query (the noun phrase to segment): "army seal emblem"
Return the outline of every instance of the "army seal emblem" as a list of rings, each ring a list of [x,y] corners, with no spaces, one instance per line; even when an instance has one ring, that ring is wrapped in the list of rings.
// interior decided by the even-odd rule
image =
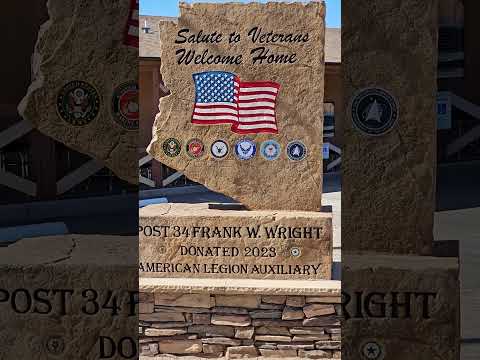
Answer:
[[[188,155],[193,158],[200,158],[204,153],[205,149],[204,145],[202,141],[198,139],[192,139],[187,142],[186,149]]]
[[[260,149],[260,152],[263,158],[270,161],[276,160],[279,158],[281,151],[281,147],[279,143],[273,140],[270,140],[263,142]]]
[[[246,139],[240,139],[235,145],[235,154],[238,159],[243,161],[252,159],[256,154],[257,150],[256,145],[252,140],[248,139],[244,138]]]
[[[301,161],[305,159],[307,155],[307,149],[304,143],[300,141],[296,140],[291,142],[287,145],[287,155],[290,160],[295,161]]]
[[[173,138],[168,138],[170,139],[165,140],[163,144],[163,150],[166,156],[171,157],[175,157],[179,155],[181,151],[181,145],[179,141],[177,139]]]
[[[66,84],[59,92],[57,99],[57,111],[59,116],[66,122],[74,126],[83,126],[88,124],[96,118],[100,109],[100,97],[95,87],[83,81],[73,81]]]
[[[137,83],[133,81],[127,82],[120,85],[114,90],[112,101],[112,114],[115,122],[127,130],[137,130],[139,127],[139,88]]]
[[[361,132],[367,135],[374,136],[380,136],[390,131],[394,126],[398,119],[398,103],[392,95],[383,89],[377,88],[368,88],[360,91],[354,96],[350,106],[353,125]]]
[[[227,143],[225,141],[221,140],[216,140],[211,146],[211,152],[212,156],[216,159],[223,159],[228,155],[229,151],[229,147]]]

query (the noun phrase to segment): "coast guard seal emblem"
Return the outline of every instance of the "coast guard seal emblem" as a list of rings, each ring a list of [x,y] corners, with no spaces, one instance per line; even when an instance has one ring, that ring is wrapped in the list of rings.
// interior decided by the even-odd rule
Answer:
[[[269,140],[264,142],[263,142],[260,149],[260,152],[263,158],[270,161],[276,160],[280,157],[281,147],[279,143],[273,140]]]
[[[171,157],[175,157],[179,155],[181,151],[181,145],[179,141],[177,139],[173,138],[168,138],[170,139],[165,140],[162,147],[164,152],[166,156]]]
[[[137,130],[139,127],[139,88],[137,83],[133,81],[127,82],[120,85],[114,90],[112,101],[112,112],[113,118],[117,124],[128,130]]]
[[[300,161],[304,160],[307,155],[307,149],[304,143],[300,141],[296,140],[291,142],[287,145],[287,155],[290,160],[295,161]]]
[[[354,96],[350,106],[353,125],[361,132],[367,135],[374,136],[379,136],[384,134],[391,130],[398,120],[398,104],[394,97],[385,90],[378,88],[368,88],[360,91]]]
[[[188,155],[193,158],[200,158],[204,153],[205,149],[204,145],[202,141],[198,139],[192,139],[187,142],[186,149]]]
[[[235,153],[236,157],[240,160],[248,160],[254,157],[256,154],[257,148],[256,150],[256,145],[252,140],[248,139],[240,139],[235,145]]]
[[[227,143],[225,141],[221,140],[216,140],[211,146],[211,152],[214,158],[217,159],[222,159],[226,157],[228,155],[229,151],[229,147]]]
[[[65,85],[60,91],[57,97],[57,112],[62,119],[73,126],[83,126],[88,124],[97,117],[100,109],[100,97],[95,87],[83,81],[72,81]]]

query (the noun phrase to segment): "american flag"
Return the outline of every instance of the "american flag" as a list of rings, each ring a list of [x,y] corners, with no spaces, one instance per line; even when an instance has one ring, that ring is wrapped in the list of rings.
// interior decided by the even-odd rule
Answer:
[[[129,18],[126,27],[124,37],[124,44],[128,46],[138,48],[139,46],[139,0],[130,0],[130,5]]]
[[[236,133],[243,134],[270,133],[278,133],[276,118],[276,101],[280,87],[278,83],[266,81],[258,82],[243,82],[233,73],[217,71],[193,74],[196,93],[195,105],[192,117],[192,123],[200,125],[231,124],[231,130]]]

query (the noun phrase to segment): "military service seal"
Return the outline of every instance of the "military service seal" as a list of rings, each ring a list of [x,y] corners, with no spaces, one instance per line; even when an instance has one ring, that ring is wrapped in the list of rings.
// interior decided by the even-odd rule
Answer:
[[[168,138],[170,139],[165,140],[162,147],[164,152],[166,156],[171,157],[175,157],[179,155],[181,151],[181,145],[179,141],[177,139],[173,138]]]
[[[249,160],[253,158],[256,154],[257,150],[256,145],[252,140],[245,138],[244,139],[240,139],[235,145],[235,151],[236,157],[240,160]]]
[[[354,126],[361,132],[367,135],[374,136],[379,136],[384,134],[391,130],[398,120],[398,103],[392,95],[383,89],[377,88],[368,88],[359,91],[353,98],[350,106],[352,119]]]
[[[115,122],[127,130],[137,130],[139,127],[139,88],[137,82],[131,81],[119,85],[114,91],[112,102],[112,114]]]
[[[301,161],[305,159],[307,155],[307,150],[306,145],[302,142],[298,140],[297,140],[289,143],[288,142],[287,149],[287,155],[290,160],[295,161]]]
[[[88,124],[96,118],[100,109],[100,97],[95,87],[86,82],[77,80],[67,83],[60,91],[57,97],[57,111],[59,116],[66,122],[74,126],[83,126]]]
[[[263,158],[270,161],[276,160],[279,158],[281,151],[281,147],[279,143],[274,140],[270,140],[263,142],[260,149],[260,152]]]
[[[222,159],[226,157],[228,155],[229,151],[229,147],[227,143],[223,140],[216,140],[211,146],[211,150],[212,156],[216,159]]]
[[[186,150],[188,155],[193,158],[199,158],[204,155],[205,149],[204,145],[202,141],[198,139],[192,139],[187,142],[186,146]]]

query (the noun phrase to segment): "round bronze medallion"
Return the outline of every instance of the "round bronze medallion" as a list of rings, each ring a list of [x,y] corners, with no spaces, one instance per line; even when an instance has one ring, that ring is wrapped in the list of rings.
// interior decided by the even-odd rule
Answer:
[[[162,147],[164,152],[166,156],[171,157],[175,157],[179,155],[181,151],[181,145],[179,141],[177,139],[173,138],[168,138],[170,139],[165,140]]]
[[[57,111],[60,117],[66,122],[74,126],[83,126],[88,124],[96,118],[100,109],[100,97],[95,87],[83,81],[72,81],[65,85],[60,91],[57,97]]]
[[[128,130],[138,130],[139,126],[139,88],[137,82],[131,81],[119,85],[114,91],[112,102],[112,112],[113,118],[117,124]]]

